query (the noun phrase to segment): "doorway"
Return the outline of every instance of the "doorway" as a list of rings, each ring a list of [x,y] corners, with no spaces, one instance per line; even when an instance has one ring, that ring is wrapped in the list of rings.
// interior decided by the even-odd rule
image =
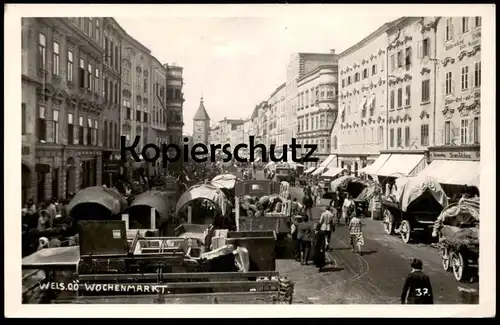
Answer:
[[[22,201],[23,205],[28,199],[28,195],[31,187],[31,170],[24,164],[22,164]]]
[[[45,199],[45,186],[46,174],[42,172],[37,172],[37,202],[43,202]]]
[[[58,199],[59,197],[59,168],[53,168],[52,171],[52,198],[54,199]]]

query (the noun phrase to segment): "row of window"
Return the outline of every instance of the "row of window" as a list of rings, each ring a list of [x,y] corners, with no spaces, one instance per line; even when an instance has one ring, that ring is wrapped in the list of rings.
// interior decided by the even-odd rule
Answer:
[[[481,61],[479,61],[474,63],[474,67],[473,74],[470,73],[470,66],[462,66],[461,71],[461,82],[460,86],[462,91],[470,89],[470,79],[472,76],[472,87],[476,88],[481,86]],[[454,94],[454,82],[452,70],[445,73],[445,86],[444,84],[445,91],[445,95]]]
[[[342,88],[344,88],[362,80],[366,79],[377,74],[378,73],[377,68],[377,64],[372,64],[371,68],[367,68],[363,69],[362,74],[359,72],[354,73],[354,76],[349,76],[341,81]],[[383,64],[383,62],[381,66],[381,71],[384,71]],[[371,70],[371,74],[370,76],[370,72]]]
[[[67,113],[67,134],[68,144],[75,144],[95,146],[99,146],[99,121],[88,117],[86,126],[84,123],[84,117],[80,115],[78,119],[78,124],[75,126],[74,113]],[[43,142],[49,142],[59,144],[61,140],[60,131],[60,125],[62,121],[60,119],[60,113],[57,109],[52,111],[52,120],[48,119],[46,108],[43,106],[38,107],[38,115],[36,127],[36,136],[38,141]],[[117,122],[112,125],[110,121],[110,127],[114,129],[108,134],[108,123],[105,123],[104,146],[118,148],[119,143],[118,138],[112,139],[113,133],[115,138],[119,132]],[[22,107],[22,134],[27,133],[26,106],[23,102]],[[78,130],[78,136],[75,135],[75,130]]]
[[[391,148],[408,148],[414,144],[411,141],[411,135],[409,126],[404,126],[404,138],[402,132],[403,128],[400,127],[396,128],[391,128],[389,131],[389,144]],[[426,124],[421,125],[421,146],[429,146],[429,126]],[[403,143],[404,140],[404,145]]]
[[[87,18],[81,17],[79,18],[73,17],[69,18],[72,22],[78,25],[89,37],[93,39],[102,47],[101,38],[101,32],[100,21],[97,17],[94,21],[94,18]],[[112,67],[116,70],[120,71],[120,57],[121,57],[119,44],[115,44],[105,33],[104,40],[104,62]]]
[[[400,50],[396,53],[390,55],[389,62],[390,66],[389,67],[389,71],[391,72],[395,70],[404,66],[407,70],[411,67],[412,59],[412,52],[411,47],[408,47],[404,50]],[[429,55],[429,40],[424,38],[422,48],[422,55],[424,56]]]
[[[137,109],[135,111],[135,120],[138,122],[148,123],[148,113],[149,112],[145,111],[144,112],[139,109],[141,109],[140,105],[137,105]],[[133,112],[132,108],[130,106],[130,102],[126,100],[124,100],[124,113],[125,119],[132,120]]]
[[[397,104],[397,108],[403,108],[403,88],[399,88],[396,90],[390,90],[390,106],[389,106],[391,110],[395,109]],[[406,106],[411,106],[411,85],[406,85],[404,89],[405,89],[404,104]],[[427,102],[429,99],[429,89],[428,91],[429,84],[429,80],[424,80],[422,84],[422,88],[426,95],[422,100],[423,102],[425,97]],[[397,103],[396,100],[396,93],[397,95]]]
[[[156,108],[158,107],[153,107],[153,111],[152,115],[153,119],[153,123],[159,124],[162,125],[166,125],[167,118],[166,115],[166,111],[162,109]]]
[[[85,64],[85,55],[81,54],[79,62],[78,77],[78,83],[80,88],[85,88],[99,94],[100,78],[100,71],[98,67],[93,67],[93,66],[88,57],[87,58],[87,67]],[[38,46],[39,64],[40,69],[45,70],[47,69],[47,43],[46,36],[40,33]],[[61,76],[60,65],[61,55],[60,50],[60,46],[57,41],[53,41],[52,48],[52,73],[56,76]],[[74,83],[74,55],[72,50],[68,50],[66,59],[67,61],[67,71],[66,78],[69,83]]]
[[[460,144],[480,144],[480,117],[474,117],[461,120],[459,134],[457,134],[458,129],[454,127],[452,121],[446,121],[444,129],[444,145],[456,144],[455,139],[459,140]]]
[[[316,144],[318,147],[318,151],[321,152],[329,152],[330,150],[331,141],[329,137],[324,139],[309,139],[297,140],[297,144],[298,144],[302,146],[306,144]]]
[[[323,99],[335,99],[336,95],[335,87],[332,85],[319,88],[321,87],[312,88],[298,94],[298,108],[299,110],[305,107],[314,106],[318,100]]]
[[[299,119],[297,124],[298,128],[297,131],[300,132],[304,132],[318,130],[322,130],[326,128],[330,128],[332,123],[333,123],[333,116],[325,114],[320,114],[322,115],[318,115]],[[311,128],[308,127],[311,126]],[[309,123],[310,120],[310,125]]]
[[[379,144],[383,142],[384,136],[384,130],[383,126],[379,126],[378,129],[377,134],[375,134],[375,128],[371,127],[369,130],[369,134],[366,134],[369,129],[363,128],[361,129],[362,135],[362,142],[366,144],[370,144],[375,143]],[[351,130],[343,130],[341,134],[347,138],[352,140],[351,135]],[[335,135],[333,138],[333,149],[337,149],[337,138]],[[354,130],[354,139],[358,139],[358,130]],[[344,140],[344,145],[349,146],[353,143],[347,143]],[[377,137],[377,139],[374,138]]]
[[[460,30],[462,34],[464,34],[470,31],[471,25],[471,19],[473,20],[474,28],[480,27],[482,23],[482,21],[481,17],[462,17],[461,20],[461,26]],[[453,19],[453,17],[446,18],[445,27],[445,40],[448,41],[453,40],[454,32]]]

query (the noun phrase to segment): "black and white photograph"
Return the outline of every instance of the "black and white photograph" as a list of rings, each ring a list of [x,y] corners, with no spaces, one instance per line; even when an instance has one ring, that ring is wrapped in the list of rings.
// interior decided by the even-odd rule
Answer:
[[[221,318],[226,311],[213,305],[229,305],[236,317],[259,317],[259,308],[288,317],[292,315],[317,317],[329,311],[313,312],[315,305],[334,305],[330,316],[395,316],[474,317],[495,315],[495,124],[494,5],[306,5],[166,5],[62,5],[34,4],[6,6],[6,99],[5,137],[5,211],[6,281],[11,315],[44,314],[91,317],[113,309],[118,317],[147,317],[144,305],[165,305],[171,317],[201,317],[201,310],[178,316],[179,310],[197,304]],[[439,305],[443,308],[408,309],[411,304]],[[106,309],[79,309],[78,304],[106,305]],[[312,311],[296,311],[291,305],[308,305]],[[479,227],[481,205],[485,219]]]

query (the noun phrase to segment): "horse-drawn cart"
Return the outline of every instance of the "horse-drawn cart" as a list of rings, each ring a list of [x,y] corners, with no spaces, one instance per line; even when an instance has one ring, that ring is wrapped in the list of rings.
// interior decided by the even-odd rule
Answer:
[[[452,271],[457,281],[467,281],[478,274],[479,242],[479,199],[463,199],[457,204],[453,204],[444,209],[436,221],[434,226],[433,237],[439,237],[440,253],[442,257],[442,262],[443,268],[447,271]]]
[[[404,243],[409,243],[419,237],[419,239],[429,239],[432,232],[432,227],[439,214],[448,204],[447,197],[439,183],[430,177],[418,176],[414,177],[403,177],[396,179],[396,192],[388,197],[382,196],[382,205],[383,225],[385,233],[389,235],[394,234],[399,234]]]

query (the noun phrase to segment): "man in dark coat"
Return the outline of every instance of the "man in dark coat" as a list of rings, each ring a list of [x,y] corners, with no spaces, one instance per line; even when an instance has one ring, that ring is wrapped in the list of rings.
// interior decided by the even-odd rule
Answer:
[[[401,298],[401,304],[433,304],[433,293],[431,284],[430,280],[428,276],[422,272],[423,262],[419,259],[413,259],[410,264],[412,269],[411,273],[408,276],[403,287]]]
[[[296,224],[297,230],[297,238],[301,244],[301,251],[302,255],[301,262],[302,265],[307,265],[310,258],[311,249],[311,245],[314,231],[312,222],[310,222],[308,216],[304,214],[303,218],[303,222],[298,223]]]

